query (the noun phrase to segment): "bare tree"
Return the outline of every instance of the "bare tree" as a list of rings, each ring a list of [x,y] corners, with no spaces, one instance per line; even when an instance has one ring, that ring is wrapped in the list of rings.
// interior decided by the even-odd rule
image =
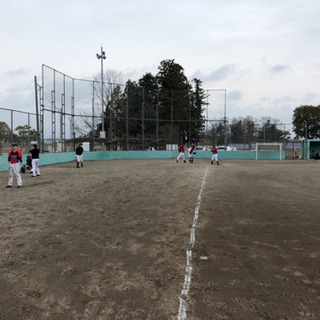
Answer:
[[[123,84],[122,72],[112,69],[107,69],[104,73],[103,90],[103,94],[104,106],[106,107],[111,99],[111,98],[116,86]],[[95,97],[99,100],[101,101],[102,96],[101,75],[102,74],[99,74],[94,77],[94,85]]]
[[[100,111],[95,112],[94,120],[91,111],[86,111],[82,112],[78,119],[74,123],[74,129],[77,136],[91,138],[98,137],[97,131],[101,128],[102,117],[106,118],[110,118],[110,109],[112,113],[112,107],[113,105],[112,100],[114,93],[118,87],[122,85],[122,72],[112,69],[108,69],[104,71],[103,92],[103,111],[100,109],[102,96],[101,74],[97,74],[94,78],[93,89],[93,95],[96,106],[99,108],[95,109]]]

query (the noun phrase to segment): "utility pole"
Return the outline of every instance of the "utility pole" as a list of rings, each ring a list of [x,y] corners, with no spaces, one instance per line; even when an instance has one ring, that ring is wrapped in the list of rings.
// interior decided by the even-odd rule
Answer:
[[[101,59],[101,99],[102,117],[102,130],[100,136],[101,138],[105,138],[104,119],[105,119],[104,112],[104,91],[103,72],[103,60],[106,59],[105,51],[103,51],[103,48],[101,44],[101,52],[99,55],[97,52],[96,57],[99,59]],[[104,149],[104,141],[102,144],[102,148]]]

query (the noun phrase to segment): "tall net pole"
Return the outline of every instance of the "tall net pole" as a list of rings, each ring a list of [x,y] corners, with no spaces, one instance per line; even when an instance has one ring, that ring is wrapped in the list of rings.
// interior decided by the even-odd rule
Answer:
[[[105,134],[104,121],[105,120],[104,113],[104,86],[103,69],[103,60],[106,59],[106,56],[102,46],[101,47],[101,51],[100,56],[97,52],[96,57],[101,60],[101,100],[102,118],[102,134],[101,138],[105,138]],[[102,148],[104,149],[104,141],[102,144]]]

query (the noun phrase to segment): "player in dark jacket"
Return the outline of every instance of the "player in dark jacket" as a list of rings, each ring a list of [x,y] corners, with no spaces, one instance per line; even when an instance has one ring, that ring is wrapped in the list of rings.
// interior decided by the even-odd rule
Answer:
[[[25,166],[26,170],[30,170],[31,174],[32,173],[31,168],[32,170],[32,160],[31,156],[28,155],[27,157]]]
[[[83,167],[83,160],[82,156],[84,151],[82,145],[82,143],[80,143],[78,147],[77,147],[75,151],[76,151],[77,163],[77,168],[79,168],[79,163],[81,163],[81,167]]]
[[[39,166],[39,157],[40,151],[37,147],[37,144],[33,144],[32,147],[32,148],[29,152],[31,153],[32,161],[32,177],[39,176],[40,176],[40,170],[38,164]]]
[[[193,163],[193,159],[194,149],[196,147],[192,146],[189,148],[188,147],[189,162],[191,164]]]

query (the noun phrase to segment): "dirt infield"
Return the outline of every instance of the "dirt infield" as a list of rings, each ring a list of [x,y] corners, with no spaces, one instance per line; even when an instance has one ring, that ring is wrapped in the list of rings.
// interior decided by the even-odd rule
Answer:
[[[85,167],[78,169],[71,163],[41,167],[41,177],[31,178],[29,173],[23,174],[23,188],[5,189],[8,173],[0,172],[3,187],[0,193],[0,320],[90,320],[158,320],[177,319],[180,299],[186,271],[186,253],[200,189],[204,182],[192,256],[192,280],[187,298],[187,320],[209,320],[213,319],[244,320],[272,319],[277,320],[320,319],[320,182],[320,161],[255,161],[223,160],[221,166],[210,165],[210,160],[195,160],[194,164],[175,163],[175,160],[126,160],[85,162]]]

